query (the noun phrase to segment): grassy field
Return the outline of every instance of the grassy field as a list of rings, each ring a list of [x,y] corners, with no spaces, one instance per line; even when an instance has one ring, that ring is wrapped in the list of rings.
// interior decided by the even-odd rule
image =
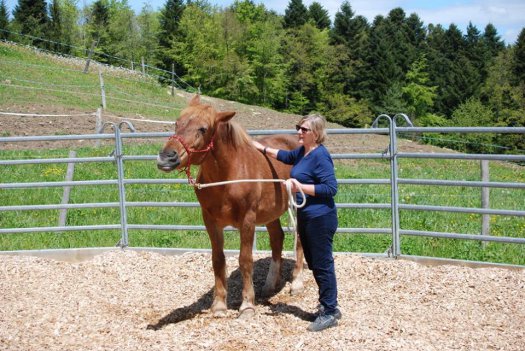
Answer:
[[[82,74],[78,63],[37,54],[30,50],[0,44],[0,108],[44,104],[80,110],[92,110],[101,103],[98,73],[95,69],[88,74]],[[113,114],[153,116],[158,119],[169,118],[187,102],[167,95],[167,88],[156,84],[153,80],[119,70],[105,69],[104,77],[108,98],[108,110]],[[402,253],[406,254],[519,264],[525,264],[525,245],[493,243],[483,243],[471,240],[444,239],[403,236],[401,242]],[[120,230],[93,230],[79,232],[0,234],[0,250],[115,246],[120,238]],[[480,234],[481,215],[438,212],[405,211],[400,212],[400,225],[402,229],[473,234]],[[480,207],[480,188],[400,185],[400,203],[409,204],[442,205],[460,207]],[[413,160],[401,159],[399,163],[399,177],[407,178],[462,180],[479,180],[479,162],[452,160]],[[130,246],[209,248],[207,233],[200,231],[162,231],[130,230],[129,236]],[[202,221],[199,208],[132,208],[127,209],[128,223],[136,224],[200,225]],[[0,166],[0,183],[24,182],[63,181],[67,165],[63,164]],[[174,201],[197,202],[191,187],[184,185],[127,185],[126,190],[126,201]],[[63,188],[36,188],[32,189],[0,189],[0,206],[48,204],[60,204]],[[335,251],[382,253],[392,244],[390,235],[341,233],[336,236],[334,245]],[[340,228],[389,228],[391,224],[390,210],[352,209],[339,209]],[[0,228],[19,228],[57,225],[59,210],[34,211],[0,211]],[[341,185],[336,199],[337,203],[390,203],[390,187],[385,185]],[[339,179],[389,178],[389,165],[387,161],[354,161],[345,163],[336,161],[336,174]],[[119,208],[69,209],[67,219],[68,226],[120,224]],[[118,190],[115,185],[76,187],[72,189],[70,203],[118,202]],[[491,208],[498,209],[525,210],[525,190],[507,189],[490,189]],[[525,217],[491,216],[491,234],[495,236],[525,237]],[[74,180],[116,179],[117,173],[114,163],[85,163],[75,165]],[[0,159],[66,158],[70,149],[58,148],[19,150],[3,150],[0,142]],[[152,161],[132,161],[125,164],[125,178],[173,178],[181,175],[160,173]],[[490,162],[491,181],[512,182],[525,182],[525,173],[523,167],[507,163]],[[162,142],[157,140],[146,143],[126,142],[125,151],[126,155],[155,155]],[[80,147],[76,149],[78,157],[95,157],[106,156],[112,151],[112,147]],[[238,232],[228,232],[226,242],[227,249],[239,249]],[[266,233],[258,233],[257,249],[269,249]],[[293,237],[287,234],[286,249],[291,250],[293,246]],[[286,215],[281,222],[286,225]]]

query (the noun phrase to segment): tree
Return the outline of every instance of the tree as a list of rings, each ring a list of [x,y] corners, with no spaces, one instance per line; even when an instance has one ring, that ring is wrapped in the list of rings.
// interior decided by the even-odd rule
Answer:
[[[81,42],[81,35],[79,25],[79,19],[80,15],[79,10],[76,5],[76,0],[62,0],[59,2],[60,6],[60,12],[62,28],[61,33],[60,40],[58,40],[66,45],[62,45],[62,53],[72,54],[75,49],[73,46]]]
[[[112,1],[109,5],[109,19],[107,28],[108,40],[105,50],[112,57],[114,64],[128,66],[129,61],[139,61],[137,54],[139,43],[139,31],[134,12],[126,0],[121,1]]]
[[[513,83],[517,86],[521,86],[525,88],[525,28],[523,28],[520,33],[516,42],[514,49],[514,53],[512,61],[512,70],[514,74],[514,78]]]
[[[87,30],[90,41],[85,44],[90,47],[94,41],[96,44],[97,51],[104,53],[106,49],[109,39],[108,29],[109,23],[109,6],[106,0],[96,0],[88,9]],[[107,56],[102,56],[97,59],[103,62],[109,62]]]
[[[410,70],[406,75],[406,84],[402,89],[403,97],[407,105],[409,115],[414,120],[425,116],[430,110],[433,105],[436,94],[437,86],[429,86],[429,76],[427,70],[427,60],[423,55],[421,58],[413,63]]]
[[[325,29],[329,29],[331,25],[331,22],[328,11],[319,3],[314,1],[309,7],[308,10],[309,17],[314,23],[317,28],[321,30]]]
[[[5,2],[5,0],[0,0],[0,39],[4,39],[4,40],[9,38],[9,31],[8,33],[9,27],[9,18],[7,8]]]
[[[160,48],[158,58],[163,64],[163,68],[170,71],[173,62],[175,65],[175,70],[178,75],[184,75],[184,70],[183,65],[179,62],[174,62],[168,53],[172,50],[180,35],[179,30],[179,25],[186,7],[183,0],[167,0],[165,5],[161,10],[159,18],[159,27],[158,40]]]
[[[493,114],[489,107],[483,105],[479,99],[470,98],[455,109],[452,116],[452,120],[455,126],[463,127],[484,126],[491,125],[493,119]],[[487,153],[494,152],[493,136],[490,134],[485,133],[485,134],[468,133],[468,134],[458,137],[458,145],[455,147],[461,151],[473,153]]]
[[[329,37],[327,31],[321,31],[311,24],[308,23],[296,29],[289,29],[282,45],[284,60],[288,64],[286,74],[289,80],[288,92],[289,100],[288,112],[303,114],[313,110],[317,109],[317,104],[322,101],[322,97],[327,89],[328,79],[328,63],[334,55],[334,50],[329,45]]]
[[[348,47],[352,40],[353,36],[355,35],[353,26],[352,21],[355,14],[351,7],[350,3],[346,0],[345,0],[338,11],[335,15],[333,28],[330,34],[331,42],[332,45],[342,44]]]
[[[62,38],[62,21],[61,8],[58,0],[53,0],[49,7],[49,12],[50,20],[49,25],[48,38],[54,42],[51,44],[51,48],[55,51],[59,52],[63,52],[63,45],[59,44]]]
[[[302,0],[290,0],[285,12],[283,20],[283,28],[294,28],[299,27],[305,24],[308,20],[308,10],[304,4]]]
[[[137,57],[145,57],[146,61],[150,63],[150,65],[158,65],[158,56],[159,45],[158,41],[159,23],[158,17],[149,4],[145,4],[137,18],[137,21],[139,29],[139,44],[138,46]]]
[[[15,22],[17,27],[22,34],[27,34],[36,37],[44,37],[46,33],[47,28],[46,28],[49,21],[46,2],[43,0],[19,0],[13,12]],[[45,46],[42,41],[31,39],[21,39],[25,42],[31,42],[35,45],[40,46]]]
[[[486,25],[483,34],[483,40],[489,52],[490,58],[496,57],[505,47],[505,45],[498,34],[497,29],[490,23]]]

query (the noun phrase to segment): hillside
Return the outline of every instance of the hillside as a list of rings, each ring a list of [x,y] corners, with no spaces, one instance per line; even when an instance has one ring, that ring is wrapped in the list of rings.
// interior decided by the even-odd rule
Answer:
[[[107,109],[103,111],[102,121],[120,121],[124,119],[131,121],[136,129],[141,132],[159,132],[172,130],[171,124],[193,94],[180,89],[172,97],[170,87],[163,86],[137,72],[91,63],[88,74],[82,73],[86,61],[51,55],[5,43],[0,44],[0,136],[48,135],[89,134],[95,131],[95,112],[100,104],[100,84],[98,72],[102,72],[105,86]],[[203,96],[203,100],[220,110],[236,110],[236,120],[247,129],[291,129],[301,116],[279,112],[265,108]],[[389,145],[387,136],[371,135],[331,135],[326,145],[334,152],[377,152],[382,151]],[[399,149],[406,151],[430,151],[438,149],[428,145],[421,145],[407,140],[400,142]],[[24,143],[24,147],[41,147],[50,144],[45,142],[37,142],[29,144]],[[21,116],[16,114],[59,115],[65,116]],[[328,128],[344,128],[337,124],[329,123]],[[54,147],[61,144],[53,143]]]

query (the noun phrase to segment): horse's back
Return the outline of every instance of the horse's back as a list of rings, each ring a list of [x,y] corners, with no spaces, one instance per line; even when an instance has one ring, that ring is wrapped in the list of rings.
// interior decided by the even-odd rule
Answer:
[[[263,145],[269,146],[273,148],[291,150],[296,148],[300,145],[296,136],[287,134],[282,134],[278,135],[271,135],[262,137],[258,139]]]

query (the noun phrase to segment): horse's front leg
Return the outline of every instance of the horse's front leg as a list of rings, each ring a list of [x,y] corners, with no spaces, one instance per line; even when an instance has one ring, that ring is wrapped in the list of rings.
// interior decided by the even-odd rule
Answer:
[[[239,318],[248,318],[254,315],[255,309],[255,295],[253,285],[253,246],[255,227],[255,212],[246,215],[240,228],[240,245],[239,266],[243,281],[242,298],[242,302],[239,311]]]
[[[203,214],[205,225],[210,239],[212,250],[212,263],[215,279],[214,298],[211,309],[212,312],[215,317],[219,317],[224,316],[227,309],[226,301],[227,297],[226,268],[226,262],[223,247],[224,249],[224,239],[223,228],[219,228],[213,220]]]

